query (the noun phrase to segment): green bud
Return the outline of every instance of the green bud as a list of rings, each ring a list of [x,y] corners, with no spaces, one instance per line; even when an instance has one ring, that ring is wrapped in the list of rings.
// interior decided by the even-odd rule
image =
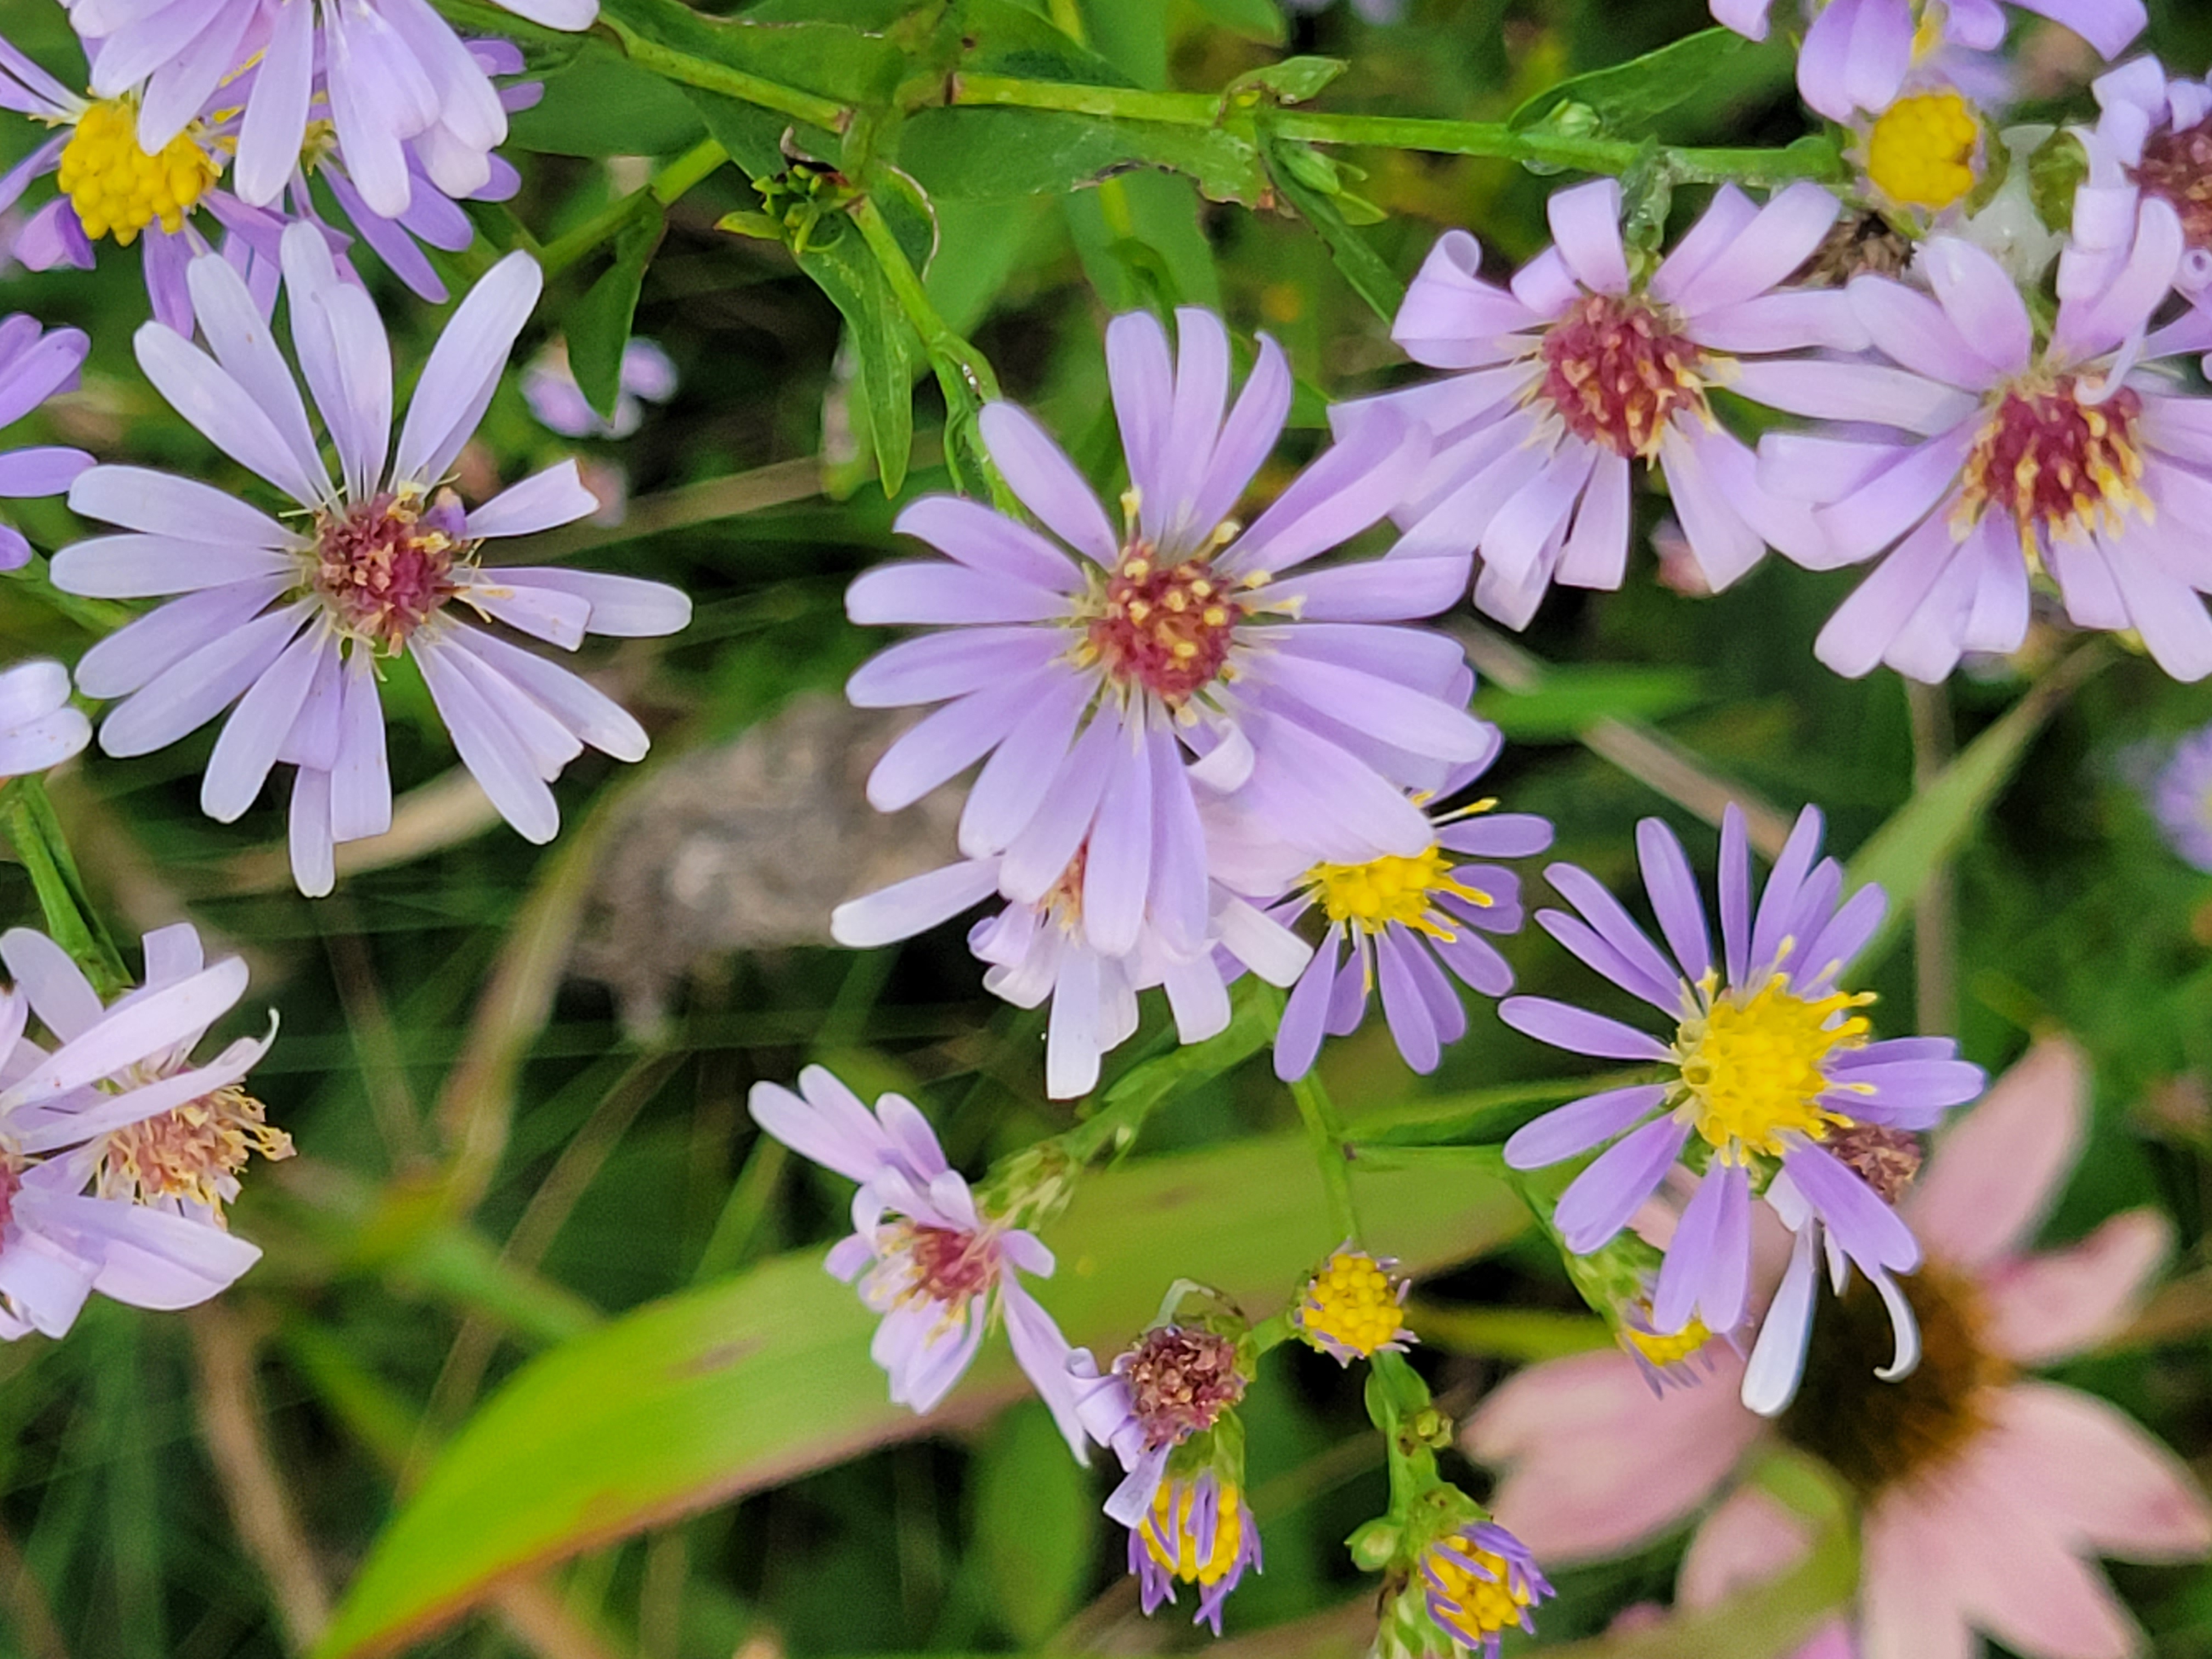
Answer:
[[[1363,1571],[1379,1571],[1388,1565],[1398,1552],[1402,1535],[1401,1528],[1388,1516],[1370,1520],[1347,1538],[1346,1546],[1355,1565]]]

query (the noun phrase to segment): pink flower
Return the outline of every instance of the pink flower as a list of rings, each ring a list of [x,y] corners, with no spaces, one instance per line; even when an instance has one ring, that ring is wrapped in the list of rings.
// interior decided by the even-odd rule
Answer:
[[[1929,1346],[1922,1370],[1904,1384],[1875,1384],[1817,1340],[1801,1405],[1770,1425],[1740,1407],[1732,1384],[1742,1361],[1723,1354],[1711,1385],[1656,1399],[1626,1355],[1592,1353],[1531,1368],[1497,1391],[1468,1425],[1471,1454],[1506,1468],[1495,1510],[1540,1556],[1556,1564],[1613,1554],[1680,1523],[1717,1494],[1723,1501],[1698,1526],[1677,1589],[1684,1604],[1700,1605],[1788,1566],[1808,1546],[1798,1523],[1756,1489],[1733,1486],[1747,1453],[1775,1439],[1824,1455],[1860,1495],[1863,1575],[1852,1614],[1861,1659],[1970,1659],[1982,1632],[2028,1659],[2116,1659],[2138,1650],[2140,1635],[2091,1560],[2100,1554],[2142,1562],[2194,1559],[2212,1550],[2212,1508],[2179,1462],[2107,1403],[2023,1373],[2091,1348],[2120,1330],[2170,1243],[2165,1218],[2145,1208],[2115,1216],[2077,1244],[2042,1253],[2025,1248],[2081,1151],[2088,1079],[2078,1050],[2052,1040],[2039,1044],[1942,1143],[1899,1206],[1927,1249],[1929,1262],[1910,1288]],[[1852,1650],[1841,1624],[1822,1632],[1800,1659],[1839,1659]],[[1862,1322],[1875,1340],[1887,1340],[1871,1292],[1863,1291]]]

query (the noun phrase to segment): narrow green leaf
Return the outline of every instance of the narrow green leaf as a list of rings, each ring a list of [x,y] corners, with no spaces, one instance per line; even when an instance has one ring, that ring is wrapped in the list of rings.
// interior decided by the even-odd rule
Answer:
[[[619,393],[622,362],[629,340],[646,270],[665,228],[663,213],[641,193],[644,205],[616,237],[613,262],[568,313],[566,336],[572,372],[588,404],[605,419],[611,419]]]
[[[1611,135],[1631,137],[1640,136],[1655,118],[1702,91],[1714,74],[1748,44],[1743,37],[1726,28],[1712,27],[1688,36],[1631,61],[1571,77],[1530,98],[1512,112],[1507,125],[1516,131],[1533,126],[1564,104],[1580,104],[1596,112]]]
[[[971,1476],[977,1486],[971,1535],[994,1601],[1008,1632],[1024,1647],[1036,1648],[1077,1610],[1095,1553],[1099,1512],[1089,1475],[1075,1463],[1050,1413],[1040,1401],[1030,1401],[1005,1414],[981,1449]]]
[[[802,1252],[640,1309],[541,1357],[521,1370],[463,1428],[379,1540],[316,1651],[320,1659],[393,1652],[468,1609],[501,1580],[845,1459],[867,1448],[989,1416],[1029,1392],[1001,1337],[994,1337],[944,1409],[927,1421],[891,1405],[866,1349],[874,1322],[851,1290],[823,1273],[820,1251]],[[1304,1138],[1280,1135],[1196,1152],[1146,1159],[1087,1179],[1064,1219],[1047,1232],[1060,1270],[1039,1291],[1072,1341],[1108,1349],[1123,1343],[1152,1316],[1168,1279],[1183,1274],[1214,1285],[1259,1317],[1283,1306],[1312,1263],[1334,1243]],[[1525,1225],[1525,1212],[1502,1183],[1474,1170],[1380,1174],[1362,1182],[1375,1247],[1424,1274],[1488,1252]]]
[[[1924,882],[1958,853],[2014,772],[2037,734],[2076,686],[2112,659],[2103,641],[2094,641],[2067,656],[2033,685],[2010,710],[1984,731],[1863,844],[1848,866],[1846,890],[1870,883],[1882,886],[1890,902],[1882,926],[1858,959],[1862,968],[1884,955],[1906,922]]]
[[[895,495],[903,484],[911,454],[913,431],[912,387],[926,363],[920,342],[905,319],[881,270],[857,229],[840,216],[824,228],[836,233],[825,242],[797,255],[799,265],[824,290],[843,316],[859,363],[859,380],[882,485],[886,496]]]
[[[1319,235],[1337,267],[1354,289],[1387,324],[1394,320],[1405,296],[1405,284],[1347,221],[1337,196],[1324,186],[1338,178],[1335,167],[1310,147],[1267,136],[1261,140],[1269,173],[1277,188]],[[1328,164],[1326,172],[1312,165],[1316,161]]]
[[[1299,103],[1310,100],[1347,70],[1349,64],[1346,60],[1316,56],[1293,57],[1238,76],[1225,88],[1225,94],[1233,104],[1246,101],[1246,94],[1266,94],[1284,103]]]

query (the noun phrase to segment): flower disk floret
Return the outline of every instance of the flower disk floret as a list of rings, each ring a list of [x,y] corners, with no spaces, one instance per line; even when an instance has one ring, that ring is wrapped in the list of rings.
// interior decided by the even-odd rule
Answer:
[[[1393,515],[1404,533],[1393,556],[1480,554],[1477,607],[1516,628],[1526,626],[1552,583],[1609,590],[1623,581],[1630,542],[1632,476],[1638,463],[1661,471],[1705,586],[1717,592],[1740,578],[1771,544],[1797,560],[1818,560],[1822,543],[1807,507],[1774,495],[1760,484],[1751,450],[1717,422],[1707,393],[1719,385],[1759,402],[1761,374],[1774,355],[1820,345],[1856,350],[1865,331],[1838,294],[1780,288],[1820,246],[1839,211],[1836,197],[1812,184],[1789,186],[1761,208],[1729,185],[1669,255],[1639,277],[1622,239],[1620,185],[1603,179],[1555,193],[1547,208],[1555,243],[1501,289],[1482,278],[1480,246],[1466,232],[1449,232],[1432,250],[1395,319],[1392,336],[1418,363],[1456,373],[1450,378],[1335,406],[1331,423],[1349,441],[1386,413],[1425,424],[1435,433],[1435,454]]]
[[[382,326],[367,293],[341,279],[320,232],[303,223],[286,230],[283,251],[293,343],[340,461],[334,481],[316,444],[300,391],[240,273],[217,256],[194,260],[188,275],[210,354],[157,321],[136,337],[139,362],[158,390],[218,447],[307,509],[298,529],[201,483],[131,467],[99,465],[71,486],[71,507],[128,532],[78,543],[55,556],[52,579],[65,592],[112,599],[183,594],[94,646],[77,665],[81,690],[122,701],[100,726],[101,747],[118,757],[150,752],[185,736],[237,701],[210,758],[200,799],[209,816],[229,823],[250,807],[277,761],[295,765],[289,824],[293,871],[304,893],[331,890],[335,844],[385,831],[392,809],[376,665],[403,652],[415,661],[465,763],[508,823],[535,842],[553,838],[560,816],[548,784],[587,744],[621,760],[641,757],[648,740],[635,720],[582,679],[462,619],[464,610],[573,651],[586,635],[664,635],[689,621],[690,601],[676,589],[626,576],[479,563],[483,542],[552,528],[596,510],[571,461],[536,475],[471,511],[439,483],[479,422],[542,284],[535,262],[518,253],[496,264],[456,310],[424,368],[394,444],[392,364]]]
[[[1823,1236],[1839,1281],[1848,1261],[1880,1290],[1894,1321],[1896,1354],[1883,1376],[1909,1373],[1917,1358],[1917,1330],[1893,1276],[1917,1267],[1920,1251],[1909,1230],[1835,1143],[1863,1125],[1917,1133],[1980,1092],[1984,1078],[1945,1038],[1871,1040],[1862,995],[1839,990],[1836,981],[1879,927],[1887,900],[1872,885],[1842,898],[1842,867],[1818,856],[1821,819],[1810,807],[1799,818],[1753,910],[1746,820],[1732,804],[1723,817],[1720,876],[1721,958],[1714,960],[1706,912],[1679,840],[1656,818],[1638,826],[1644,881],[1668,950],[1662,953],[1620,903],[1582,869],[1555,864],[1546,874],[1578,914],[1540,911],[1538,922],[1589,967],[1662,1013],[1674,1026],[1668,1042],[1594,1012],[1540,997],[1511,998],[1499,1006],[1506,1024],[1562,1048],[1662,1067],[1662,1080],[1607,1091],[1544,1114],[1508,1140],[1504,1158],[1513,1168],[1536,1169],[1607,1146],[1560,1195],[1553,1222],[1569,1249],[1583,1255],[1605,1247],[1680,1165],[1695,1182],[1651,1293],[1650,1324],[1657,1337],[1684,1332],[1694,1316],[1713,1333],[1735,1331],[1749,1308],[1753,1200],[1761,1198],[1796,1236],[1791,1273],[1765,1316],[1743,1386],[1747,1406],[1779,1412],[1795,1391],[1812,1316],[1810,1264]]]

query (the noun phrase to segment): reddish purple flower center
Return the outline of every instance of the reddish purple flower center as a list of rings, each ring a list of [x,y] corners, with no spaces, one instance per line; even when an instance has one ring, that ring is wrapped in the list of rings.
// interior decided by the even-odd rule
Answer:
[[[2212,248],[2212,118],[2189,129],[2156,132],[2145,141],[2140,162],[2128,172],[2141,191],[2169,202],[2179,216],[2186,243],[2193,248]]]
[[[0,1227],[5,1227],[12,1218],[13,1202],[22,1184],[21,1178],[22,1163],[12,1154],[0,1150]]]
[[[1109,678],[1127,689],[1143,690],[1174,708],[1228,672],[1228,657],[1237,626],[1246,614],[1203,554],[1171,564],[1158,560],[1151,544],[1139,541],[1128,547],[1107,581],[1085,633],[1085,650],[1103,665]]]
[[[1240,1401],[1247,1382],[1237,1367],[1237,1345],[1228,1338],[1200,1329],[1167,1326],[1152,1329],[1115,1366],[1128,1386],[1133,1413],[1142,1427],[1149,1445],[1156,1449],[1179,1443],[1212,1427],[1222,1413]]]
[[[935,1301],[956,1305],[984,1294],[996,1278],[998,1268],[997,1252],[988,1235],[918,1224],[912,1226],[908,1254],[915,1269],[909,1292]]]
[[[1855,1171],[1882,1201],[1895,1206],[1919,1173],[1923,1155],[1919,1138],[1911,1132],[1879,1124],[1859,1123],[1832,1134],[1825,1144],[1830,1154]]]
[[[2142,401],[2133,391],[2122,386],[2098,403],[2104,385],[2063,374],[2053,380],[2014,383],[1990,410],[1966,465],[1961,530],[1990,510],[2002,511],[2017,525],[2024,546],[2033,549],[2036,526],[2063,535],[2086,535],[2102,520],[2111,523],[2142,501],[2137,485],[2144,467],[2136,438]]]
[[[417,496],[386,492],[338,516],[324,514],[319,522],[312,589],[328,605],[340,629],[393,654],[404,648],[410,636],[459,590],[451,579],[456,556],[465,551],[459,507],[448,497],[427,508]]]
[[[1679,412],[1703,418],[1705,411],[1701,349],[1677,331],[1665,316],[1644,299],[1589,295],[1545,332],[1540,349],[1547,369],[1540,390],[1577,438],[1607,447],[1621,457],[1656,457],[1667,423]]]

